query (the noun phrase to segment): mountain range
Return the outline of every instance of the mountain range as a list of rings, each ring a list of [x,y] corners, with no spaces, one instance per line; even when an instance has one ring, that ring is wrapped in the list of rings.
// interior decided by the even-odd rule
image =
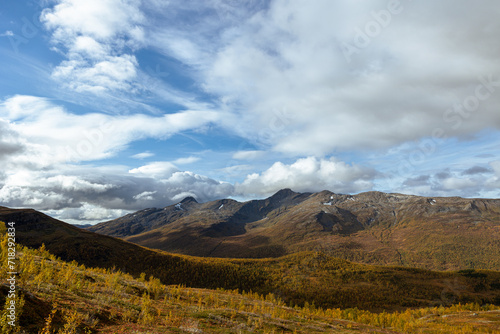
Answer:
[[[283,189],[267,199],[242,202],[230,199],[223,199],[200,204],[193,197],[189,197],[176,204],[161,208],[149,208],[89,227],[90,231],[119,238],[151,248],[182,254],[206,257],[256,258],[277,257],[303,251],[320,251],[326,254],[352,261],[369,264],[407,266],[438,270],[481,269],[499,270],[500,266],[500,199],[468,199],[457,197],[424,197],[392,193],[368,192],[355,195],[337,194],[327,191],[315,193],[298,193],[288,189]]]

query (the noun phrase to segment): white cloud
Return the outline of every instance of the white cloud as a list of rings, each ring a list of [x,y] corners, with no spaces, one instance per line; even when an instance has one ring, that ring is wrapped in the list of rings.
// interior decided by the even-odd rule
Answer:
[[[200,127],[216,120],[219,114],[209,111],[187,111],[159,116],[136,115],[116,116],[104,114],[74,114],[46,99],[35,97],[18,95],[0,102],[0,156],[4,172],[0,173],[0,203],[13,207],[31,207],[49,212],[59,218],[67,218],[71,221],[83,220],[94,221],[116,218],[118,214],[153,206],[161,207],[171,204],[184,193],[188,193],[204,201],[230,196],[233,192],[233,186],[187,171],[182,171],[170,162],[156,162],[132,169],[121,166],[97,167],[84,165],[84,161],[92,161],[112,157],[132,142],[140,139],[153,138],[164,139],[181,131]],[[197,157],[187,157],[176,162],[184,163],[195,162]],[[149,157],[148,151],[135,157]],[[73,166],[72,162],[80,163]]]
[[[154,195],[158,192],[156,191],[145,191],[139,194],[134,196],[133,198],[136,200],[154,200]]]
[[[205,63],[204,57],[210,56],[202,49],[203,44],[199,44],[186,38],[182,37],[182,33],[178,31],[160,30],[153,34],[152,35],[151,46],[158,49],[162,53],[171,57],[173,57],[183,62],[192,66],[199,66]]]
[[[172,163],[176,165],[191,164],[196,162],[200,160],[200,158],[198,157],[191,156],[189,157],[175,159]]]
[[[147,151],[145,152],[139,153],[131,156],[132,158],[137,159],[143,159],[155,156],[155,154],[151,152]]]
[[[59,41],[64,42],[79,35],[90,36],[99,40],[109,40],[114,38],[120,34],[128,34],[131,27],[138,24],[142,23],[145,19],[142,13],[139,9],[140,1],[134,0],[109,0],[105,1],[93,0],[89,0],[84,2],[76,0],[59,0],[57,5],[50,9],[45,9],[42,14],[41,19],[50,29],[54,30],[54,38]]]
[[[239,151],[234,153],[233,155],[233,159],[242,160],[255,160],[263,157],[266,153],[263,151],[253,150],[249,150],[251,151]]]
[[[135,83],[137,72],[137,61],[135,56],[127,55],[119,56],[106,56],[91,64],[87,61],[81,60],[71,60],[62,62],[52,73],[52,77],[58,80],[65,81],[70,80],[66,85],[77,92],[83,92],[88,91],[96,93],[104,92],[108,90],[121,90],[133,93],[137,86]]]
[[[219,109],[227,111],[225,119],[220,121],[226,128],[262,147],[293,156],[330,155],[338,150],[391,148],[402,143],[432,136],[435,129],[441,129],[445,136],[467,137],[486,128],[500,128],[500,115],[495,110],[500,101],[500,65],[496,59],[496,38],[500,30],[496,17],[499,5],[489,0],[481,7],[466,1],[422,2],[401,2],[401,12],[391,16],[390,22],[353,55],[351,63],[347,61],[340,47],[345,43],[354,43],[359,34],[369,23],[377,23],[373,14],[388,9],[387,1],[378,0],[365,4],[344,0],[335,2],[324,0],[307,3],[278,0],[271,2],[245,2],[237,5],[224,1],[209,1],[195,4],[183,1],[170,1],[166,4],[150,1],[141,4],[137,1],[114,0],[91,5],[71,0],[60,0],[58,5],[45,11],[42,19],[58,46],[64,46],[67,59],[55,69],[53,75],[77,91],[105,92],[109,90],[123,90],[133,94],[146,90],[166,99],[195,109],[199,106],[188,92],[182,93],[168,85],[164,78],[140,69],[133,51],[140,47],[176,59],[185,65],[182,71],[219,102]],[[463,110],[476,102],[478,92],[484,97],[473,111]],[[493,84],[476,89],[491,77]],[[462,110],[452,109],[456,103],[463,105]],[[97,26],[92,21],[103,19]],[[131,52],[124,52],[129,43]]]
[[[209,92],[219,95],[229,108],[239,110],[237,121],[246,126],[234,127],[234,119],[228,120],[227,126],[246,138],[272,147],[277,151],[293,155],[330,154],[336,150],[389,148],[395,145],[433,135],[433,129],[441,128],[446,136],[466,137],[487,128],[500,128],[500,115],[496,110],[500,100],[500,65],[496,60],[493,50],[500,51],[495,40],[500,32],[500,24],[496,18],[499,7],[496,2],[488,1],[481,7],[465,1],[423,2],[400,2],[404,10],[365,47],[348,64],[340,48],[343,42],[352,42],[356,35],[357,27],[363,29],[367,22],[373,21],[371,10],[379,11],[387,9],[387,1],[375,1],[365,4],[348,1],[318,1],[308,3],[277,0],[272,2],[269,10],[260,12],[223,35],[224,46],[217,50],[205,72],[205,87]],[[462,112],[452,110],[455,103],[464,105]],[[487,86],[481,84],[491,76],[494,84]],[[281,111],[286,111],[285,117],[281,117]],[[469,112],[465,108],[475,109]]]
[[[149,177],[160,178],[171,177],[174,173],[179,171],[176,166],[169,162],[155,162],[136,168],[130,170],[129,173],[133,174],[137,174],[144,175]]]
[[[0,37],[5,37],[14,36],[14,33],[12,31],[9,30],[5,31],[6,32],[0,34]]]
[[[349,165],[343,162],[333,158],[329,159],[318,159],[314,157],[300,159],[289,165],[277,162],[268,169],[260,174],[256,173],[248,175],[244,181],[240,184],[236,184],[236,192],[242,194],[253,194],[268,195],[284,188],[291,188],[296,191],[319,191],[327,189],[335,192],[344,193],[349,193],[370,190],[373,186],[373,179],[378,175],[374,170],[355,165]]]
[[[490,165],[492,168],[494,172],[496,177],[500,178],[500,161],[494,161],[490,163]]]
[[[125,215],[131,212],[130,210],[112,209],[108,209],[101,206],[97,204],[83,203],[81,207],[73,208],[66,208],[62,210],[45,210],[45,213],[53,217],[56,217],[68,223],[75,224],[85,224],[89,223],[92,224],[100,222],[114,219]]]
[[[250,171],[255,170],[255,166],[250,165],[246,164],[239,164],[237,165],[231,165],[220,169],[218,170],[222,173],[221,175],[223,179],[235,179],[245,178],[248,174]]]
[[[43,11],[40,19],[47,29],[52,32],[52,41],[68,59],[57,66],[54,70],[52,76],[68,87],[78,92],[88,92],[101,93],[110,90],[134,90],[134,83],[137,77],[137,70],[138,64],[135,56],[126,53],[126,49],[135,49],[144,42],[144,34],[142,26],[145,18],[140,8],[140,1],[132,0],[87,1],[65,0],[60,0],[53,8],[48,8]]]
[[[490,189],[490,197],[495,197],[500,198],[500,160],[496,160],[489,163],[493,171],[493,175],[483,175],[486,179],[483,184],[489,191]]]
[[[140,114],[124,116],[117,116],[94,113],[79,115],[73,114],[43,98],[19,95],[8,99],[0,103],[0,118],[7,122],[3,124],[13,136],[19,136],[18,145],[22,142],[27,152],[21,160],[43,166],[66,162],[89,161],[111,157],[134,141],[147,138],[165,139],[174,134],[191,129],[195,129],[218,120],[219,114],[212,111],[195,111],[189,110],[161,116],[149,116]]]
[[[74,43],[71,49],[71,52],[74,52],[76,57],[82,53],[86,58],[94,59],[100,59],[106,56],[109,51],[110,50],[106,50],[106,46],[101,44],[91,37],[87,36],[79,36],[75,38]]]

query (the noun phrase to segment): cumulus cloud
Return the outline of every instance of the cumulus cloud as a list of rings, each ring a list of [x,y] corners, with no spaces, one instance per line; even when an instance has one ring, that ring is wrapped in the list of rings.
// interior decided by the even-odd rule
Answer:
[[[148,46],[169,57],[173,57],[196,69],[202,69],[209,64],[213,55],[224,43],[219,37],[248,20],[254,15],[268,6],[268,1],[264,0],[235,2],[224,0],[210,0],[194,3],[181,0],[172,0],[167,3],[157,0],[144,2],[144,9],[148,14],[149,42]]]
[[[136,200],[154,200],[154,195],[158,192],[156,191],[145,191],[141,193],[134,196],[133,198]]]
[[[110,90],[125,90],[130,91],[135,88],[134,82],[136,78],[138,64],[134,55],[127,53],[126,49],[133,50],[143,43],[144,39],[143,23],[145,18],[140,8],[140,1],[132,0],[91,1],[59,0],[54,7],[45,9],[42,13],[40,19],[47,29],[52,32],[52,42],[68,59],[57,66],[52,74],[53,78],[78,92],[83,92],[87,91],[101,93]]]
[[[486,184],[490,189],[498,191],[496,196],[500,196],[500,192],[498,190],[500,187],[500,161],[494,161],[490,162],[490,164],[494,172],[494,175],[487,178],[486,183]]]
[[[446,171],[442,171],[435,174],[435,176],[436,178],[441,180],[449,178],[451,175],[450,171],[448,170],[444,170]]]
[[[251,194],[268,195],[284,188],[291,188],[296,191],[320,191],[326,189],[340,193],[350,193],[370,190],[373,186],[373,181],[377,174],[375,170],[356,165],[350,165],[338,160],[334,158],[326,159],[320,159],[313,157],[299,159],[295,162],[289,165],[277,162],[264,172],[251,174],[240,184],[236,184],[236,192],[244,194]]]
[[[140,1],[132,0],[120,0],[102,1],[92,0],[84,2],[73,0],[60,0],[53,8],[44,10],[42,14],[41,19],[48,27],[54,30],[54,38],[64,43],[76,36],[88,36],[100,40],[109,40],[120,34],[130,35],[131,25],[140,24],[144,19],[142,13],[139,9]]]
[[[65,92],[69,92],[72,100],[99,108],[105,105],[121,113],[124,109],[158,111],[149,104],[153,98],[157,101],[174,103],[189,109],[207,109],[207,103],[199,102],[191,91],[182,91],[173,86],[177,82],[168,82],[169,75],[158,62],[154,68],[139,63],[137,52],[148,49],[161,50],[168,49],[165,55],[173,58],[182,56],[182,52],[173,52],[167,45],[179,44],[175,49],[181,49],[190,44],[195,51],[195,43],[184,41],[175,35],[166,33],[164,27],[168,26],[173,19],[166,19],[164,14],[173,10],[174,6],[157,6],[154,1],[127,0],[93,1],[58,0],[50,3],[49,7],[43,10],[39,20],[50,34],[50,40],[54,46],[53,49],[63,55],[65,59],[53,68],[51,77]],[[83,95],[79,97],[71,94],[75,91]],[[197,53],[199,58],[203,59],[203,53]],[[158,7],[164,11],[159,16]],[[160,37],[166,34],[165,38]]]

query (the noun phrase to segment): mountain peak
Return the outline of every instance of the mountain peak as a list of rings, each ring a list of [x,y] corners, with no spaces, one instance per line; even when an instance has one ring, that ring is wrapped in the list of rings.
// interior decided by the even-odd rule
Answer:
[[[189,196],[185,198],[179,203],[185,204],[188,203],[198,203],[196,199],[194,197],[190,196]]]
[[[294,195],[298,194],[296,193],[290,189],[289,188],[285,188],[280,190],[270,197],[273,198],[279,198],[279,199],[288,197]]]

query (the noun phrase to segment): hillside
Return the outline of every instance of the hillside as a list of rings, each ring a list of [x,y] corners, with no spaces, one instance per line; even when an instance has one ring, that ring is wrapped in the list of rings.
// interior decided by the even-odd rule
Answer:
[[[158,209],[152,208],[139,211],[114,220],[98,224],[88,229],[95,232],[117,237],[148,247],[178,253],[197,256],[254,258],[277,257],[302,251],[318,251],[348,260],[369,264],[406,266],[438,270],[482,269],[500,270],[500,199],[466,199],[457,197],[435,198],[373,192],[351,195],[336,194],[326,191],[318,193],[297,193],[285,188],[266,200],[255,200],[243,203],[228,199],[198,204],[195,199],[190,197],[177,204]]]
[[[273,294],[240,293],[236,291],[196,289],[175,285],[164,286],[158,279],[144,275],[136,278],[116,270],[93,268],[62,261],[43,248],[36,250],[18,246],[16,261],[18,270],[16,300],[17,317],[15,331],[5,323],[6,307],[2,306],[0,326],[3,334],[17,331],[23,333],[196,333],[338,333],[342,334],[369,333],[439,333],[444,334],[499,333],[500,319],[500,307],[491,305],[467,304],[448,307],[433,307],[390,313],[373,313],[356,309],[321,309],[309,304],[304,307],[289,307]],[[5,254],[7,237],[2,223],[1,232],[0,253]],[[0,291],[0,305],[6,305],[8,289],[2,284]],[[1,266],[3,284],[5,284],[5,266]]]
[[[0,207],[0,220],[16,223],[16,241],[25,246],[36,248],[44,244],[47,250],[66,261],[76,261],[87,266],[120,270],[138,277],[141,273],[159,278],[163,284],[183,284],[188,287],[213,289],[220,288],[244,291],[251,291],[263,294],[273,293],[287,304],[298,305],[314,304],[318,306],[347,308],[352,307],[374,311],[387,311],[403,310],[409,307],[424,307],[430,305],[447,305],[470,302],[500,304],[500,272],[468,270],[457,272],[439,272],[399,267],[386,267],[357,264],[335,258],[320,252],[302,252],[275,259],[228,259],[200,258],[154,251],[125,241],[79,229],[32,210],[15,210]]]

